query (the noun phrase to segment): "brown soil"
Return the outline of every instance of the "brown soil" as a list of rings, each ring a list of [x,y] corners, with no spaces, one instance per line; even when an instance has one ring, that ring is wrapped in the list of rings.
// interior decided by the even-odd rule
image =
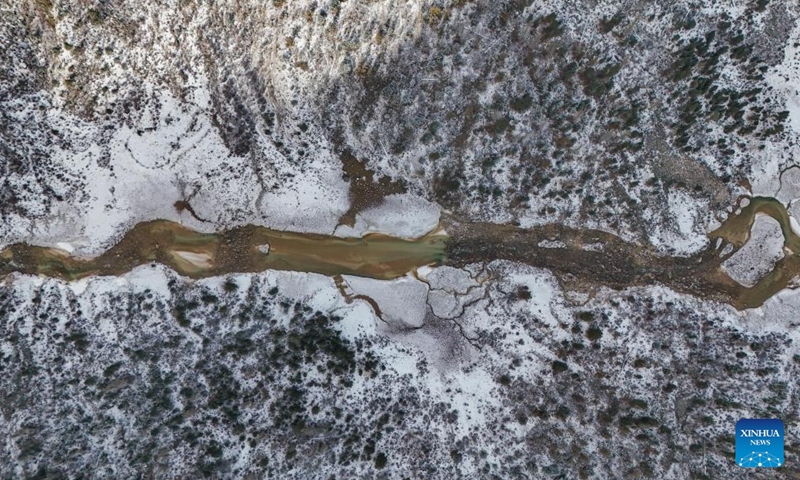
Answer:
[[[351,208],[339,218],[339,224],[354,227],[356,216],[359,212],[374,206],[380,205],[385,197],[392,194],[405,193],[406,189],[403,182],[391,180],[387,175],[375,180],[375,173],[367,168],[365,161],[359,161],[350,151],[346,150],[340,156],[344,173],[343,178],[350,182],[349,199]]]
[[[793,279],[800,274],[800,238],[791,231],[788,214],[782,204],[771,198],[757,197],[738,215],[731,216],[720,228],[709,234],[711,244],[705,251],[690,257],[661,257],[651,247],[627,242],[608,232],[551,225],[527,229],[519,229],[511,226],[482,223],[463,223],[450,219],[445,222],[445,227],[451,237],[447,247],[447,264],[458,266],[500,258],[550,270],[572,288],[589,289],[600,285],[616,289],[638,286],[661,284],[680,292],[706,299],[728,303],[739,309],[758,307],[779,291],[792,285]],[[746,243],[756,214],[766,214],[780,222],[783,230],[787,254],[771,272],[750,288],[742,286],[727,275],[721,267],[722,263]],[[548,248],[537,246],[544,240],[564,242],[568,248]],[[602,244],[602,251],[589,250],[581,247],[586,244]],[[728,242],[734,248],[724,255],[720,254]]]

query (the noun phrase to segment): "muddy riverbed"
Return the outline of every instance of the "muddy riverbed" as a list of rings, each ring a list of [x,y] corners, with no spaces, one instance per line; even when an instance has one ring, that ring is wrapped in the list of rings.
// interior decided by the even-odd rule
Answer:
[[[256,226],[247,226],[223,232],[208,234],[195,232],[171,221],[157,220],[138,224],[113,247],[100,256],[92,258],[72,257],[64,250],[19,244],[10,245],[0,255],[0,276],[14,271],[51,276],[69,280],[78,279],[93,275],[119,275],[141,264],[156,262],[166,265],[183,275],[193,278],[201,278],[237,272],[257,272],[267,270],[288,270],[332,275],[347,274],[382,279],[398,278],[422,265],[443,263],[446,237],[435,232],[415,240],[406,240],[380,234],[370,234],[360,238],[342,238],[324,235],[276,231]]]
[[[445,218],[439,229],[414,241],[373,233],[362,238],[341,238],[325,235],[283,232],[252,225],[213,234],[197,233],[171,221],[158,220],[141,223],[125,234],[116,245],[98,257],[79,259],[59,249],[19,244],[10,245],[0,253],[0,277],[13,272],[44,275],[72,280],[94,275],[119,275],[139,265],[152,262],[161,263],[188,277],[200,278],[238,272],[257,272],[270,269],[310,272],[333,276],[346,274],[382,279],[398,278],[422,266],[447,264],[458,267],[471,263],[505,259],[551,270],[567,289],[591,290],[601,285],[616,289],[654,284],[662,284],[678,291],[711,300],[726,302],[740,309],[756,307],[781,290],[791,286],[800,272],[800,237],[792,230],[789,216],[783,204],[772,198],[756,197],[709,234],[710,247],[692,257],[666,257],[657,255],[652,247],[628,242],[608,232],[549,225],[527,229],[488,223],[462,222],[454,218]],[[749,288],[741,285],[727,275],[720,265],[747,242],[756,215],[769,215],[782,225],[785,255],[770,272]]]

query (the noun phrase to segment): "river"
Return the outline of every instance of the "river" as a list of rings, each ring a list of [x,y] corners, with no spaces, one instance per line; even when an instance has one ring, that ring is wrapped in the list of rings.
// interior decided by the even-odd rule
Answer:
[[[286,270],[317,273],[332,276],[345,274],[381,279],[401,277],[421,266],[450,265],[458,267],[471,263],[505,259],[551,270],[567,288],[580,290],[606,286],[614,289],[659,284],[706,299],[728,303],[739,309],[756,307],[781,290],[790,286],[800,272],[800,238],[791,228],[790,217],[783,204],[773,198],[755,197],[737,214],[733,214],[717,229],[709,233],[710,246],[692,257],[666,257],[657,254],[652,247],[629,242],[607,232],[550,225],[524,229],[508,225],[462,221],[445,216],[439,229],[413,241],[380,234],[369,234],[361,238],[342,238],[326,235],[278,231],[251,225],[216,233],[197,233],[175,222],[157,220],[140,223],[124,235],[119,242],[100,256],[89,258],[74,257],[63,250],[20,243],[8,246],[0,254],[0,277],[15,271],[73,280],[95,275],[120,275],[142,264],[157,262],[168,266],[182,275],[195,278],[269,270]],[[755,217],[760,214],[768,215],[780,223],[784,237],[785,256],[754,286],[747,288],[732,280],[721,267],[722,263],[747,242]],[[541,247],[544,241],[558,243],[562,248]]]

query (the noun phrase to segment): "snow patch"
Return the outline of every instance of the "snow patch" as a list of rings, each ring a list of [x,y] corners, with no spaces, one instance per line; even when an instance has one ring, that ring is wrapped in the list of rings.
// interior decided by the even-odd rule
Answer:
[[[384,281],[352,276],[343,276],[350,289],[357,295],[364,295],[374,300],[381,309],[383,320],[391,324],[400,324],[410,327],[419,327],[424,324],[427,311],[427,305],[426,300],[428,292],[428,288],[426,284],[410,276],[406,276],[395,280]]]
[[[722,264],[723,270],[734,280],[747,287],[752,287],[765,275],[773,269],[775,265],[784,255],[783,251],[784,239],[779,222],[766,215],[758,214],[755,219],[749,240],[745,245]]]
[[[361,237],[368,233],[378,232],[409,239],[421,237],[435,229],[439,225],[440,211],[438,205],[410,194],[395,194],[386,196],[380,205],[367,209],[357,215],[353,228],[342,224],[336,230],[336,235],[346,237]]]
[[[707,213],[700,212],[710,212],[706,202],[695,198],[681,190],[673,189],[668,192],[669,220],[664,222],[656,222],[649,239],[652,244],[658,248],[680,256],[689,256],[703,249],[708,241],[706,236],[707,224],[710,220]]]
[[[546,239],[539,242],[538,247],[545,248],[562,249],[568,247],[563,241],[557,240],[552,240]]]

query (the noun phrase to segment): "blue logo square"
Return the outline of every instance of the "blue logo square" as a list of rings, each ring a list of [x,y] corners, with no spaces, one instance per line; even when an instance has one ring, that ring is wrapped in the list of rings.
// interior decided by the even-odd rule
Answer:
[[[740,419],[736,425],[736,461],[738,466],[745,468],[776,468],[784,465],[784,423],[778,419]]]

